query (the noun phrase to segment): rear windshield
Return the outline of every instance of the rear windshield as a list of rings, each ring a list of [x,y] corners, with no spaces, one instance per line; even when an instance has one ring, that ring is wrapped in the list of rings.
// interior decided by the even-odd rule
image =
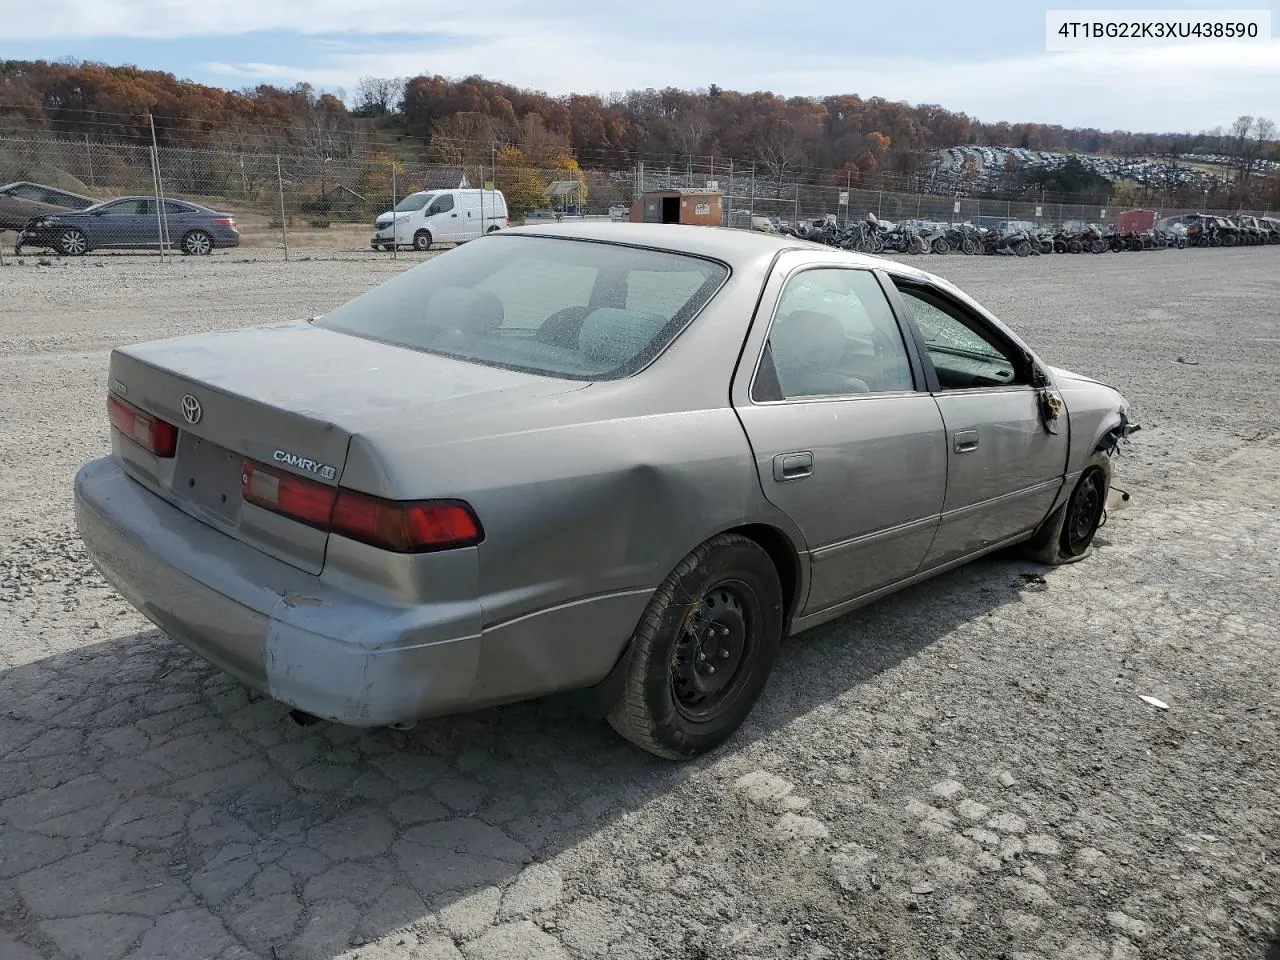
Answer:
[[[317,326],[414,349],[481,363],[570,379],[595,380],[622,378],[642,368],[684,328],[728,277],[724,264],[690,256],[595,242],[495,234],[450,250],[400,275],[315,320]]]

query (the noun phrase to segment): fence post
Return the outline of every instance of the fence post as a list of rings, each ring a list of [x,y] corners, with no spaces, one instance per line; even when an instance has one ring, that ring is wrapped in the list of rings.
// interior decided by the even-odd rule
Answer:
[[[86,132],[84,136],[88,166],[89,185],[91,189],[96,189],[94,179],[94,175],[92,158],[92,154],[90,146],[89,136]]]
[[[749,215],[754,218],[755,183],[755,162],[753,160],[751,170],[750,203]]]
[[[799,225],[799,189],[800,185],[798,182],[795,186],[794,211],[793,226],[798,227]]]
[[[882,214],[882,190],[877,190],[877,218],[879,219]]]
[[[287,262],[289,259],[288,240],[287,229],[286,208],[283,190],[283,182],[280,156],[277,153],[276,158],[278,190],[284,258]]]
[[[733,224],[732,218],[733,200],[733,160],[729,159],[728,181],[727,202],[726,225],[732,228]]]
[[[166,248],[164,230],[165,219],[163,215],[162,196],[161,192],[158,147],[153,117],[148,113],[152,143],[151,151],[154,193],[156,205],[156,213],[158,233],[158,250],[162,264],[166,261]]]
[[[392,240],[391,247],[393,260],[398,260],[398,224],[395,212],[395,208],[398,202],[397,197],[397,178],[396,167],[394,157],[390,159],[391,188],[392,226]]]

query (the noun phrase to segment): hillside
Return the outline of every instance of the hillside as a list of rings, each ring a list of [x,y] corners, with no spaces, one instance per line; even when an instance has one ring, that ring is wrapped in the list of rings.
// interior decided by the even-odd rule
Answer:
[[[914,105],[848,94],[809,99],[711,88],[694,92],[671,89],[634,91],[608,99],[592,95],[551,96],[474,76],[457,80],[425,75],[406,79],[364,78],[348,99],[304,85],[289,89],[267,86],[231,91],[181,80],[169,73],[91,63],[0,61],[0,130],[150,141],[147,113],[153,114],[160,145],[245,149],[287,146],[320,157],[356,156],[379,149],[451,163],[487,163],[504,146],[532,162],[551,165],[558,156],[574,156],[583,166],[622,170],[637,161],[681,165],[692,157],[753,163],[777,181],[821,171],[836,172],[849,184],[867,186],[925,180],[939,165],[942,151],[966,145],[1022,151],[1017,155],[1090,154],[1126,159],[1210,155],[1225,159],[1224,175],[1244,185],[1267,175],[1266,157],[1277,154],[1273,124],[1242,117],[1231,131],[1195,134],[1110,132],[1032,123],[989,123],[932,104]],[[984,187],[999,179],[1008,190],[1031,189],[1035,177],[985,178]]]

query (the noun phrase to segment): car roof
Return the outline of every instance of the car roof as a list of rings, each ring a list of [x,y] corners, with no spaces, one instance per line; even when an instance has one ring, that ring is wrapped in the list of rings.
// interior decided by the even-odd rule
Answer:
[[[843,263],[856,264],[906,276],[920,276],[923,272],[884,258],[847,251],[785,235],[781,236],[733,228],[689,225],[589,221],[578,223],[564,223],[516,227],[502,232],[508,235],[523,235],[585,240],[640,246],[720,260],[734,268],[757,264],[762,258],[789,251],[829,255]]]

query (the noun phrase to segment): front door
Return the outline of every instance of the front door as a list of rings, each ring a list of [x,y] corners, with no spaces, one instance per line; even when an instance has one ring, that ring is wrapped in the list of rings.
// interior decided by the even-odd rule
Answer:
[[[158,237],[153,201],[140,198],[126,198],[102,206],[90,216],[84,218],[85,228],[93,247],[136,247],[145,236],[149,236],[154,244]],[[151,219],[150,230],[147,234],[144,219],[149,212]]]
[[[862,268],[803,265],[789,273],[781,290],[748,392],[735,391],[735,407],[752,446],[764,495],[791,518],[805,537],[811,561],[811,589],[803,613],[817,613],[911,576],[920,567],[935,533],[945,493],[946,447],[942,416],[923,383],[922,368],[913,361],[877,273]]]
[[[924,566],[933,567],[967,556],[1034,529],[1044,520],[1062,485],[1068,453],[1067,429],[1051,432],[1042,417],[1040,392],[1034,384],[1032,362],[1020,347],[974,310],[936,285],[896,280],[896,285],[926,347],[926,360],[936,377],[935,397],[947,431],[947,488],[940,526]]]

